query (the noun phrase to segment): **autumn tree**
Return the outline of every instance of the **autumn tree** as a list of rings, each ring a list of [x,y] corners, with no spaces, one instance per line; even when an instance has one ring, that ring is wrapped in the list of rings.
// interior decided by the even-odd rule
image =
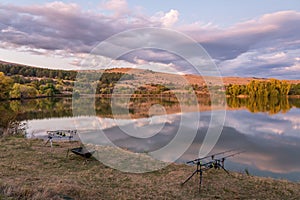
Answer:
[[[12,87],[13,83],[13,79],[12,79],[9,77],[5,76],[3,72],[0,72],[0,99],[8,99],[9,97],[9,93]]]
[[[263,81],[253,80],[249,83],[246,85],[233,85],[231,84],[226,87],[226,94],[235,97],[242,94],[246,95],[246,94],[250,97],[271,98],[288,95],[291,87],[291,85],[285,81],[281,81],[276,79],[271,79],[268,81]]]
[[[10,98],[34,98],[38,95],[38,91],[33,87],[28,85],[22,85],[18,83],[15,83],[13,86],[12,90],[10,92]]]

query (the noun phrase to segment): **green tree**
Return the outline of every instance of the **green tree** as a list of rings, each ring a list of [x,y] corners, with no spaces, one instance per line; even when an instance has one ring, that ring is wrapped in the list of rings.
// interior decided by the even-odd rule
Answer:
[[[41,85],[40,88],[40,93],[45,95],[48,96],[54,96],[56,94],[60,94],[60,91],[56,88],[54,84],[50,83],[45,84],[47,85]]]
[[[300,95],[300,83],[296,84],[292,84],[290,87],[289,95]]]

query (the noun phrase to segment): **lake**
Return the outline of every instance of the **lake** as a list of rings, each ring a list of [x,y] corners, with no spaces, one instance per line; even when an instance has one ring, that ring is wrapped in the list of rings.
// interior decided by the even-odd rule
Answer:
[[[198,157],[200,147],[207,132],[212,112],[208,109],[211,102],[204,98],[199,101],[203,109],[199,112],[193,112],[193,107],[189,108],[191,112],[178,113],[179,107],[177,100],[166,98],[160,98],[134,99],[129,111],[130,116],[134,119],[129,120],[125,118],[113,119],[112,112],[109,99],[97,98],[95,104],[96,116],[84,115],[85,107],[81,107],[83,115],[79,116],[73,116],[72,107],[72,98],[46,98],[29,100],[0,102],[0,111],[5,114],[1,117],[0,127],[4,129],[14,120],[25,122],[26,137],[31,138],[37,137],[47,139],[46,131],[64,129],[78,129],[78,123],[80,123],[79,131],[98,129],[105,133],[106,139],[96,134],[87,134],[81,139],[86,143],[93,143],[107,146],[107,139],[117,146],[133,152],[149,153],[164,148],[176,135],[180,127],[188,138],[194,129],[197,133],[191,144],[180,158],[175,160],[179,163],[183,163]],[[248,171],[252,175],[287,179],[293,181],[300,181],[300,159],[298,155],[300,151],[300,137],[299,133],[300,125],[300,99],[277,99],[266,102],[262,100],[232,99],[227,99],[227,106],[225,122],[220,136],[211,153],[225,151],[231,149],[242,149],[247,151],[227,159],[225,164],[227,169],[242,172]],[[141,128],[139,136],[125,134],[123,130],[131,130]],[[146,125],[157,134],[152,133],[149,129],[143,129]],[[179,124],[183,118],[187,119],[184,124]],[[97,125],[90,125],[97,119]],[[86,98],[85,101],[93,101],[93,99]],[[161,105],[164,109],[159,106],[153,108],[153,105]],[[190,107],[189,101],[184,106]],[[149,113],[149,107],[153,112]],[[160,114],[163,110],[166,114]]]

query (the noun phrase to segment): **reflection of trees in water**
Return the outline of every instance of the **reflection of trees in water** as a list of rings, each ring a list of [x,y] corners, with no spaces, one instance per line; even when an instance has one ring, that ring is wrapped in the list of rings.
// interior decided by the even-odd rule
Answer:
[[[44,98],[40,99],[29,99],[21,101],[20,100],[8,101],[0,101],[0,111],[2,115],[0,119],[0,134],[7,133],[13,129],[12,127],[21,121],[35,119],[39,119],[59,117],[72,117],[73,115],[72,108],[72,98]],[[182,105],[193,107],[196,103],[191,99],[184,97],[181,99],[174,97],[156,98],[146,97],[148,98],[131,98],[129,104],[129,108],[126,107],[126,101],[121,97],[114,106],[117,106],[116,110],[120,112],[114,114],[122,114],[129,109],[129,113],[135,117],[147,117],[149,114],[149,110],[152,105],[158,104],[164,107],[168,113],[175,113],[180,111]],[[300,99],[276,98],[263,98],[258,97],[256,98],[228,98],[227,101],[228,106],[232,108],[246,108],[252,112],[267,112],[270,114],[274,114],[280,112],[285,112],[294,106],[300,108]],[[81,115],[86,115],[90,116],[95,114],[101,117],[112,117],[111,100],[110,98],[79,98],[77,99],[73,99],[73,101],[77,101],[75,105],[81,105],[73,109],[74,109]],[[209,97],[203,97],[198,97],[198,104],[201,106],[210,106],[212,103]],[[225,102],[221,101],[216,104],[222,104]],[[195,111],[199,107],[195,107]]]
[[[4,135],[8,134],[9,130],[9,128],[13,126],[14,122],[16,121],[17,113],[10,108],[10,104],[7,102],[1,102],[0,107],[1,118],[0,119],[0,135]]]
[[[61,117],[72,116],[72,109],[71,107],[72,103],[72,99],[62,98],[44,98],[42,99],[31,99],[20,101],[21,100],[8,101],[4,101],[0,102],[0,111],[2,115],[0,119],[0,134],[9,134],[14,133],[18,130],[21,121],[33,119],[39,119],[55,117]]]
[[[20,111],[19,111],[17,119],[21,121],[21,120],[40,119],[46,118],[61,117],[68,117],[72,116],[72,99],[70,98],[44,98],[42,99],[34,99],[23,101],[17,101],[19,106]],[[15,101],[11,101],[11,104],[17,104],[13,102]]]
[[[267,112],[270,114],[275,114],[279,112],[283,112],[284,113],[290,110],[293,106],[298,107],[300,107],[300,99],[289,99],[285,97],[279,98],[268,98],[264,97],[260,96],[262,97],[252,98],[228,98],[227,101],[228,106],[232,108],[239,108],[246,107],[249,111],[254,112]]]
[[[179,103],[174,100],[169,98],[130,98],[130,99],[127,106],[127,102],[126,98],[116,98],[114,101],[114,114],[123,114],[127,113],[127,111],[131,114],[139,114],[144,116],[148,116],[148,111],[152,105],[159,104],[166,108],[171,108],[174,104],[178,104]],[[112,116],[111,102],[111,98],[97,98],[95,102],[95,104],[96,114],[102,116]],[[82,108],[81,108],[83,112],[86,109]]]
[[[18,134],[22,134],[25,129],[26,123],[21,123],[21,122],[18,118],[20,111],[20,109],[16,103],[10,104],[10,103],[6,101],[0,103],[0,113],[2,114],[0,120],[0,136],[5,135]]]

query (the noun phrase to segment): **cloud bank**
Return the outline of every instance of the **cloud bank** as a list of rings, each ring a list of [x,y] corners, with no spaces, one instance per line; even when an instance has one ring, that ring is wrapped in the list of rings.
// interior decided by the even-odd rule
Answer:
[[[119,32],[131,29],[149,27],[171,28],[186,34],[202,45],[216,62],[223,76],[240,76],[273,77],[291,79],[300,79],[299,71],[300,67],[300,13],[292,10],[266,14],[255,19],[239,23],[227,28],[221,28],[215,25],[198,22],[190,24],[179,23],[180,13],[172,9],[168,12],[159,12],[152,16],[148,16],[136,10],[129,9],[126,0],[112,0],[100,5],[99,12],[85,10],[78,5],[70,3],[54,2],[41,5],[20,6],[14,5],[0,4],[0,47],[4,49],[17,49],[21,51],[26,51],[38,54],[53,54],[76,57],[80,59],[83,55],[88,54],[98,43]],[[188,72],[188,64],[170,53],[153,50],[144,50],[134,55],[124,55],[122,59],[135,64],[150,62],[175,65],[184,72]],[[144,38],[136,38],[137,43]]]

